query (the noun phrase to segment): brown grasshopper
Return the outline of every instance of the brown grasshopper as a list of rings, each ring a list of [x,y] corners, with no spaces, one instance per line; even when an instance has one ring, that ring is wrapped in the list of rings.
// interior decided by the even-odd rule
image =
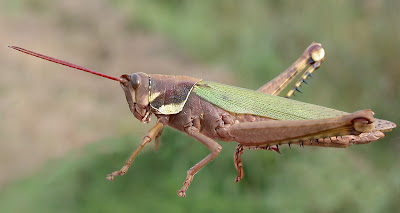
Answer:
[[[115,175],[121,176],[126,173],[136,156],[146,144],[155,139],[155,146],[157,151],[160,136],[164,127],[168,125],[189,135],[199,141],[212,152],[198,163],[187,171],[187,175],[182,187],[178,192],[179,197],[186,197],[185,193],[197,172],[215,158],[221,152],[221,146],[214,140],[227,141],[237,141],[238,145],[234,157],[235,166],[239,174],[234,181],[239,182],[243,176],[243,168],[241,156],[245,149],[261,149],[279,151],[279,145],[288,144],[297,144],[302,146],[345,147],[355,144],[363,144],[378,140],[385,136],[383,132],[391,130],[397,126],[389,121],[374,119],[372,110],[363,110],[352,113],[348,113],[320,106],[288,99],[309,76],[314,71],[319,68],[324,58],[324,50],[319,43],[312,43],[296,61],[288,69],[256,91],[225,85],[185,76],[176,76],[155,74],[135,73],[131,75],[125,74],[118,78],[95,72],[89,69],[18,47],[10,46],[14,49],[47,60],[114,80],[119,81],[124,91],[130,110],[137,119],[144,123],[148,123],[152,113],[157,117],[157,124],[149,130],[142,140],[139,147],[135,150],[122,168],[107,175],[107,180],[114,180]],[[284,98],[278,96],[297,76],[297,80]]]

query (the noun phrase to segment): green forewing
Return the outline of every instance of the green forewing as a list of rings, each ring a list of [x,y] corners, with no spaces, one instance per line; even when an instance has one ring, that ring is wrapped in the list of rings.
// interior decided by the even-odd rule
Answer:
[[[247,89],[206,81],[201,81],[195,85],[192,92],[196,93],[201,98],[229,112],[240,114],[251,114],[279,120],[302,120],[321,119],[334,117],[346,114],[348,113],[316,105],[293,100],[277,96],[267,94]]]

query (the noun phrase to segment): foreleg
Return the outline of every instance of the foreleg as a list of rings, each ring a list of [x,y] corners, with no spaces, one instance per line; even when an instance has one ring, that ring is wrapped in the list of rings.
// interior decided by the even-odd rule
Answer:
[[[158,121],[156,125],[148,131],[142,140],[142,141],[139,147],[134,151],[130,157],[125,163],[123,167],[119,170],[115,171],[110,174],[107,175],[106,179],[112,181],[114,180],[114,178],[116,175],[121,176],[125,174],[128,170],[134,159],[141,150],[145,145],[153,140],[162,130],[164,126],[164,125],[162,122]]]
[[[155,138],[155,151],[157,152],[159,148],[159,138],[161,135],[163,131],[163,129],[161,129],[158,133],[156,137]]]

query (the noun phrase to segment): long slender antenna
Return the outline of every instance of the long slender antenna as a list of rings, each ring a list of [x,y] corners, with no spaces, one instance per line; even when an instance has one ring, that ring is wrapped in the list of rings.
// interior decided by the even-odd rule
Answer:
[[[87,72],[106,78],[116,81],[123,82],[123,80],[119,78],[114,77],[104,74],[100,73],[84,67],[77,65],[61,60],[48,56],[37,53],[20,47],[12,46],[7,46],[11,48],[30,55],[46,60],[56,63],[73,68]]]

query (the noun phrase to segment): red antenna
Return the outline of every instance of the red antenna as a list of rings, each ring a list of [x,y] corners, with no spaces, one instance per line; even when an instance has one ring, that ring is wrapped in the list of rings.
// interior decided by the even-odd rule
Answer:
[[[7,46],[11,48],[30,55],[46,60],[56,63],[73,68],[87,72],[106,78],[116,81],[123,82],[123,80],[119,78],[114,77],[104,74],[100,73],[84,67],[77,65],[61,60],[48,56],[37,53],[20,47],[12,46]]]

